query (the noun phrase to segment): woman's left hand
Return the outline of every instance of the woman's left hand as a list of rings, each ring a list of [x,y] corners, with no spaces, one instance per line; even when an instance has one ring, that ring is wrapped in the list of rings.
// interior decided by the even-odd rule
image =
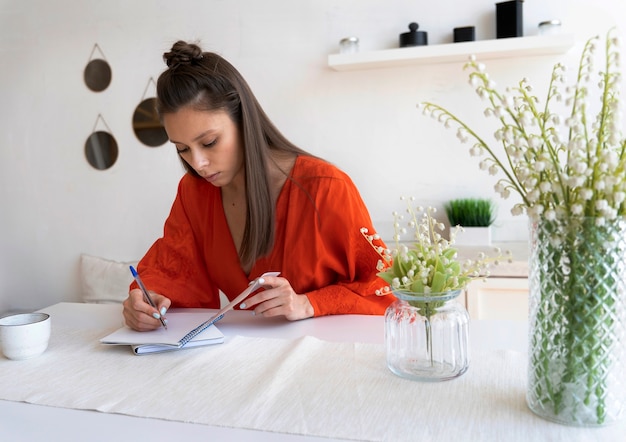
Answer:
[[[314,316],[314,310],[307,296],[295,293],[288,280],[282,277],[264,276],[261,285],[265,290],[261,291],[250,297],[240,304],[240,308],[253,310],[255,315],[267,317],[284,316],[288,320],[296,320],[308,318]]]

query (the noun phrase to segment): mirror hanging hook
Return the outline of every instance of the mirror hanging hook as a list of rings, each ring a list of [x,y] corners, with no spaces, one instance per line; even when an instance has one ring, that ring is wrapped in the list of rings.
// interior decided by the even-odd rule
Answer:
[[[150,77],[143,94],[141,98],[141,102],[145,100],[149,89],[151,84],[153,85],[156,90],[156,83],[153,77]],[[154,95],[156,96],[156,92]]]
[[[97,50],[100,54],[102,59],[105,60],[106,60],[106,58],[102,50],[96,42],[91,52],[89,57],[88,62],[91,61],[94,56],[94,54]]]
[[[108,125],[100,113],[99,113],[96,119],[96,121],[93,128],[92,133],[96,132],[96,128],[98,124],[98,122],[102,122],[106,128],[108,132],[112,134],[112,132]]]

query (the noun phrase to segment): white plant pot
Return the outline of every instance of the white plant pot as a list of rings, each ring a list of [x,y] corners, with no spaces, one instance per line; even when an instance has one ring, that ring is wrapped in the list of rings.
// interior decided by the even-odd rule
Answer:
[[[491,227],[463,227],[463,230],[460,230],[457,232],[455,244],[457,246],[478,246],[491,245]]]

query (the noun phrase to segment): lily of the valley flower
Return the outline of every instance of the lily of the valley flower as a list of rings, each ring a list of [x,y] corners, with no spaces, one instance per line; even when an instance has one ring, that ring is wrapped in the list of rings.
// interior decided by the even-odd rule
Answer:
[[[496,265],[503,258],[511,260],[510,252],[503,254],[498,247],[494,249],[494,256],[488,256],[484,253],[479,253],[476,259],[468,259],[461,263],[457,258],[457,250],[453,247],[457,233],[463,228],[458,226],[452,229],[449,241],[442,234],[446,226],[435,218],[436,208],[425,209],[414,205],[414,198],[400,198],[407,202],[408,221],[404,221],[404,215],[393,212],[396,248],[392,250],[381,246],[381,237],[377,234],[370,234],[367,228],[362,228],[361,232],[380,257],[377,266],[378,275],[390,285],[377,295],[383,295],[392,290],[399,290],[425,294],[446,292],[465,288],[470,281],[488,277],[490,264]],[[412,238],[402,241],[408,231],[407,226],[413,233]]]
[[[482,65],[472,56],[465,67],[471,70],[469,75],[470,83],[480,97],[488,102],[483,115],[498,120],[500,126],[494,133],[495,143],[489,142],[452,113],[437,104],[427,102],[420,104],[425,114],[430,114],[446,127],[456,127],[459,140],[464,143],[472,141],[469,155],[483,157],[478,167],[492,175],[503,174],[493,189],[504,199],[515,193],[521,197],[521,202],[513,206],[512,215],[528,214],[531,218],[544,217],[551,219],[561,216],[594,216],[599,224],[626,215],[626,141],[622,137],[620,126],[622,116],[619,104],[620,84],[619,41],[611,29],[606,38],[604,64],[597,73],[595,57],[599,38],[595,36],[586,43],[580,61],[574,86],[566,87],[566,67],[561,64],[554,65],[545,104],[532,94],[532,87],[525,77],[515,86],[500,93]],[[598,88],[599,104],[592,106],[590,92],[594,86]],[[595,116],[589,114],[597,108]]]

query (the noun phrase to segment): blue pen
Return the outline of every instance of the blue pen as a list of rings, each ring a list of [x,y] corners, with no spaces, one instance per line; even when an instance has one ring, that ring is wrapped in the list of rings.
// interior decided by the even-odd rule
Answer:
[[[139,275],[136,271],[133,266],[130,266],[130,270],[135,280],[139,286],[143,293],[145,299],[153,308],[157,309],[157,308],[150,296],[141,279]],[[167,329],[167,325],[162,317],[159,317],[160,321],[164,328]]]

